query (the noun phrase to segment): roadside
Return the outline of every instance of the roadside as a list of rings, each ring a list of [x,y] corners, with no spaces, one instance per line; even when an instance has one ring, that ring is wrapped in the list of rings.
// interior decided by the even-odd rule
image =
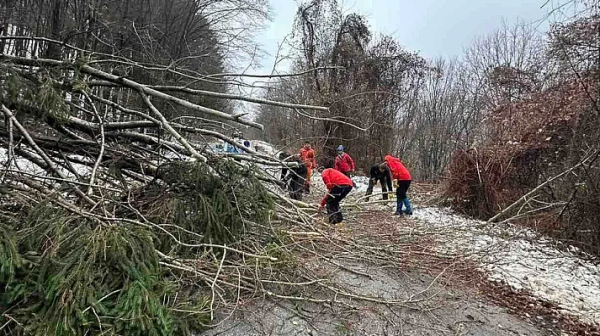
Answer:
[[[537,298],[524,288],[517,292],[507,281],[494,278],[492,273],[480,263],[481,259],[462,252],[458,247],[467,243],[459,237],[466,237],[464,229],[453,230],[457,218],[451,217],[447,226],[438,227],[446,218],[431,215],[435,211],[450,216],[447,211],[435,208],[418,208],[412,218],[400,218],[392,216],[393,208],[385,204],[358,206],[353,202],[364,194],[360,178],[357,189],[347,199],[345,209],[346,219],[342,227],[320,224],[322,228],[346,243],[345,252],[308,257],[300,256],[303,267],[320,274],[321,278],[355,296],[355,301],[351,297],[341,305],[311,302],[307,300],[291,300],[257,297],[239,304],[233,313],[225,309],[220,319],[227,318],[223,323],[202,335],[452,335],[596,335],[595,325],[582,323],[579,317],[542,298]],[[317,175],[312,195],[307,200],[315,203],[324,191]],[[481,249],[480,253],[496,255],[493,251]],[[321,294],[317,291],[314,295],[318,298]],[[360,300],[365,297],[378,299]],[[455,242],[447,246],[448,241]]]
[[[341,306],[304,301],[278,300],[267,298],[256,298],[241,305],[230,319],[216,328],[203,334],[212,336],[263,335],[554,335],[548,331],[541,330],[496,305],[490,303],[457,279],[463,278],[465,264],[457,262],[436,261],[438,267],[432,267],[432,256],[427,255],[431,248],[431,241],[416,236],[408,237],[394,230],[400,221],[384,212],[378,212],[353,216],[347,220],[344,228],[338,228],[339,235],[354,237],[354,243],[393,250],[398,257],[397,261],[402,267],[398,264],[368,260],[376,255],[366,255],[363,261],[338,255],[328,261],[318,258],[311,259],[307,267],[314,270],[319,269],[322,275],[336,285],[347,289],[358,296],[381,298],[382,302],[372,302],[360,300],[350,300],[349,304]],[[383,300],[404,302],[396,305],[386,304]],[[370,226],[363,223],[374,215],[378,221],[370,220]],[[406,224],[411,220],[405,219],[401,221]]]

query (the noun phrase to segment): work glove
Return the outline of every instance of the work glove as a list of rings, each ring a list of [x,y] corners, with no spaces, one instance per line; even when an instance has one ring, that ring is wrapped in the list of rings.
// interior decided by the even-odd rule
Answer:
[[[394,178],[393,183],[394,188],[398,188],[398,181],[399,180],[395,179]]]

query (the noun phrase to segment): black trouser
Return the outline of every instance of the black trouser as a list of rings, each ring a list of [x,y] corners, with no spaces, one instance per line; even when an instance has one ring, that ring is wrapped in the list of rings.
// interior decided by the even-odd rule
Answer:
[[[288,172],[288,168],[282,168],[281,171],[281,175],[280,179],[283,180],[284,180]]]
[[[289,188],[290,194],[290,198],[301,201],[302,200],[305,182],[305,179],[299,176],[293,176],[290,180]]]
[[[334,224],[339,223],[343,221],[343,216],[341,212],[339,203],[346,197],[353,187],[351,186],[335,186],[330,190],[326,203],[326,207],[329,220],[329,223]]]
[[[398,187],[396,191],[397,199],[401,201],[402,200],[407,197],[406,196],[406,195],[411,183],[411,180],[398,180]]]
[[[368,187],[366,193],[366,195],[372,195],[375,184],[379,181],[382,187],[383,196],[383,200],[388,200],[387,179],[384,175],[383,177],[380,177],[370,178]],[[369,201],[369,197],[365,200]]]

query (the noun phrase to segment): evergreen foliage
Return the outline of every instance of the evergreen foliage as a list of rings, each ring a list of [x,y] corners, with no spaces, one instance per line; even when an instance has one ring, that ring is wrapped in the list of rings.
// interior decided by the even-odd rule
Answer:
[[[209,302],[202,294],[189,292],[182,281],[160,263],[159,251],[179,257],[197,255],[205,250],[200,248],[191,248],[179,245],[164,231],[127,222],[108,223],[76,214],[55,206],[50,199],[35,205],[19,207],[17,212],[4,211],[0,221],[0,284],[2,288],[0,310],[6,323],[9,316],[20,323],[8,325],[4,331],[14,335],[190,335],[210,322]],[[254,168],[243,167],[225,160],[212,168],[206,164],[193,162],[180,162],[162,166],[151,183],[140,190],[139,201],[155,199],[141,207],[149,216],[148,220],[158,223],[170,223],[181,231],[167,229],[179,240],[189,244],[205,242],[227,244],[239,240],[246,221],[265,222],[272,212],[273,202],[262,184],[252,173]]]

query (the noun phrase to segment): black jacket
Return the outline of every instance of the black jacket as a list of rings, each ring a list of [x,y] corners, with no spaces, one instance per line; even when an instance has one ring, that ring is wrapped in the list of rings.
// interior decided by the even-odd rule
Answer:
[[[370,178],[373,179],[380,181],[382,184],[386,182],[389,191],[393,190],[392,187],[392,176],[391,171],[387,165],[385,167],[383,172],[379,170],[379,165],[378,164],[372,166],[370,172]]]
[[[305,164],[301,162],[298,162],[298,167],[294,168],[288,168],[289,171],[284,179],[286,181],[290,180],[289,186],[290,190],[294,190],[302,188],[305,182],[307,175],[307,169]]]

